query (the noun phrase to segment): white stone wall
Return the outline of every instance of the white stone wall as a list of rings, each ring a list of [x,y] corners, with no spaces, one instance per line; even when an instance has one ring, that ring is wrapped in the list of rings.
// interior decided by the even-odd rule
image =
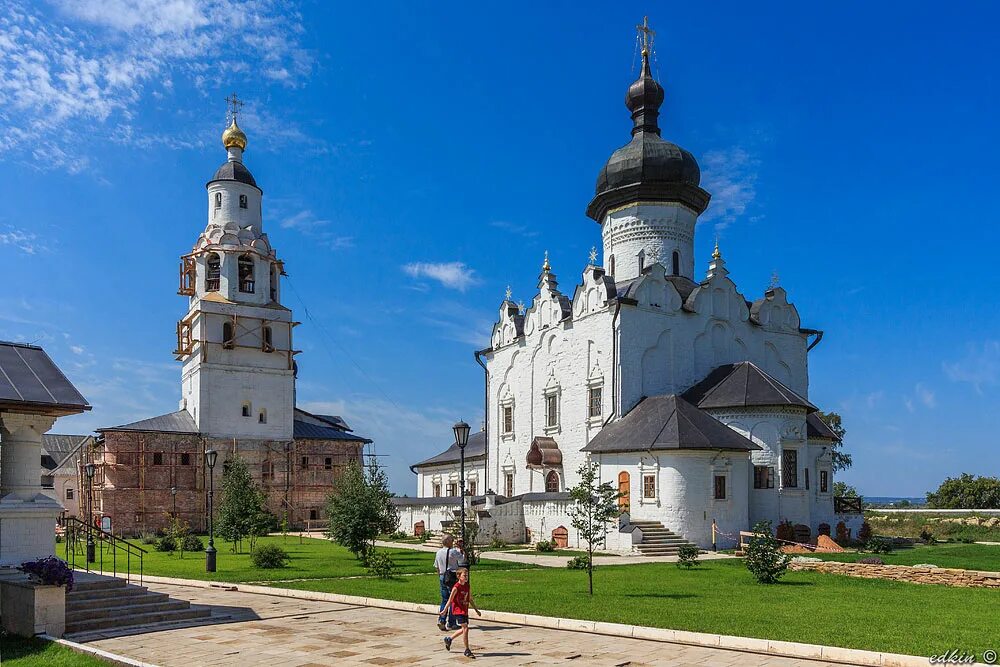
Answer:
[[[612,211],[606,217],[602,229],[604,267],[611,273],[612,257],[614,261],[614,279],[619,282],[640,276],[640,265],[648,267],[659,261],[672,274],[672,254],[677,251],[679,260],[679,275],[692,279],[695,265],[693,253],[694,233],[697,215],[687,207],[674,203],[639,203]]]
[[[586,548],[586,544],[580,540],[578,532],[572,525],[570,511],[574,503],[568,500],[524,500],[523,504],[524,516],[524,525],[530,536],[529,544],[534,544],[543,540],[552,540],[552,534],[555,529],[562,527],[568,530],[568,547],[573,549]]]
[[[440,484],[441,496],[448,496],[448,484],[454,484],[456,488],[460,488],[460,464],[448,464],[422,467],[417,469],[417,497],[426,498],[434,497],[434,483]],[[472,461],[466,460],[466,484],[471,493],[470,481],[475,483],[475,495],[483,495],[487,490],[485,483],[485,462],[481,460]]]
[[[413,504],[397,505],[400,521],[399,530],[411,535],[414,534],[414,527],[417,522],[424,521],[425,530],[440,533],[442,529],[442,522],[455,520],[455,512],[460,511],[460,506],[457,502],[453,505],[418,503],[415,498]]]

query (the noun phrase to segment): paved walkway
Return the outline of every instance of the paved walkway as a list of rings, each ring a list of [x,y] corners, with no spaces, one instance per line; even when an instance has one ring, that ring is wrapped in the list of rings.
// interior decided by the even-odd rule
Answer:
[[[163,630],[144,629],[138,634],[110,637],[91,636],[85,643],[113,653],[164,667],[184,667],[224,665],[283,667],[314,667],[340,665],[435,665],[472,664],[458,652],[446,653],[433,615],[232,591],[165,584],[149,584],[149,588],[197,604],[210,605],[229,619],[201,625]],[[478,665],[596,665],[640,667],[647,665],[734,667],[748,665],[775,667],[832,667],[834,663],[787,658],[634,639],[617,639],[602,635],[474,621],[471,638]]]

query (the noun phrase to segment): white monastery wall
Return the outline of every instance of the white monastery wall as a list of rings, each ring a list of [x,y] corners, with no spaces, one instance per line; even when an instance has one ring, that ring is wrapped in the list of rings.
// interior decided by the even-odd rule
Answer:
[[[417,470],[417,497],[441,497],[457,496],[460,485],[460,467],[458,463],[447,463],[442,465],[424,466]],[[466,482],[470,495],[482,495],[487,490],[484,485],[485,473],[485,462],[481,460],[470,461],[466,460]],[[455,493],[449,493],[449,484],[454,484]],[[440,494],[435,496],[435,485],[439,485]],[[474,490],[470,484],[475,483]]]
[[[677,252],[678,274],[693,280],[694,270],[693,243],[697,215],[690,209],[678,203],[641,203],[631,205],[609,212],[602,227],[602,234],[604,265],[618,282],[638,277],[643,268],[659,262],[672,274],[673,264],[673,253]]]

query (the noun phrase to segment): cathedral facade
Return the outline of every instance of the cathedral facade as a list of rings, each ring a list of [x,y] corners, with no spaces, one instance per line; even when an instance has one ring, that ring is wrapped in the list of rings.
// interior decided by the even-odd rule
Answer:
[[[187,298],[187,312],[177,324],[176,360],[182,362],[181,399],[177,411],[127,424],[102,429],[92,455],[97,466],[93,497],[94,515],[108,522],[115,532],[133,533],[164,528],[173,514],[200,530],[205,529],[208,476],[204,453],[211,448],[219,452],[215,483],[218,488],[227,459],[240,455],[266,494],[270,512],[293,527],[323,521],[325,501],[345,465],[361,461],[364,445],[372,441],[354,433],[339,416],[315,415],[295,407],[296,364],[293,334],[296,325],[291,310],[281,303],[281,286],[284,267],[262,226],[262,192],[242,158],[248,139],[237,124],[234,104],[233,121],[221,136],[228,157],[207,183],[207,223],[190,252],[181,257],[179,294]]]
[[[809,399],[808,355],[823,333],[805,327],[783,288],[775,285],[757,297],[746,298],[731,279],[718,244],[701,276],[693,247],[698,218],[708,207],[710,194],[700,187],[700,167],[691,153],[661,137],[659,114],[665,91],[650,73],[648,46],[643,48],[641,76],[627,89],[626,102],[633,124],[631,140],[612,154],[600,172],[587,213],[600,227],[603,264],[598,264],[596,248],[573,288],[563,291],[546,255],[532,302],[524,309],[508,297],[501,303],[489,347],[477,353],[486,366],[486,425],[472,459],[480,521],[514,541],[560,538],[576,543],[569,519],[568,491],[579,479],[578,470],[586,463],[599,465],[601,481],[610,482],[621,492],[622,521],[609,537],[608,548],[627,551],[661,528],[704,547],[712,544],[713,524],[729,545],[760,519],[806,527],[811,535],[860,522],[859,516],[834,512],[832,449],[837,437],[818,417]],[[457,486],[443,486],[458,479],[454,447],[412,467],[418,476],[418,498],[402,502],[403,516],[437,529],[459,503]]]

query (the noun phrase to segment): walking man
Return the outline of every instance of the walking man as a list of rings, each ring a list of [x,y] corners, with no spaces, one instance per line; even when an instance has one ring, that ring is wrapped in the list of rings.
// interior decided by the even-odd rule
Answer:
[[[457,581],[457,573],[461,553],[453,547],[454,539],[452,535],[446,534],[442,541],[444,546],[437,551],[434,562],[437,571],[439,575],[440,591],[441,600],[440,605],[440,611],[444,613],[453,587]],[[439,617],[438,626],[441,631],[459,629],[453,614],[449,609],[445,623],[445,617]]]

